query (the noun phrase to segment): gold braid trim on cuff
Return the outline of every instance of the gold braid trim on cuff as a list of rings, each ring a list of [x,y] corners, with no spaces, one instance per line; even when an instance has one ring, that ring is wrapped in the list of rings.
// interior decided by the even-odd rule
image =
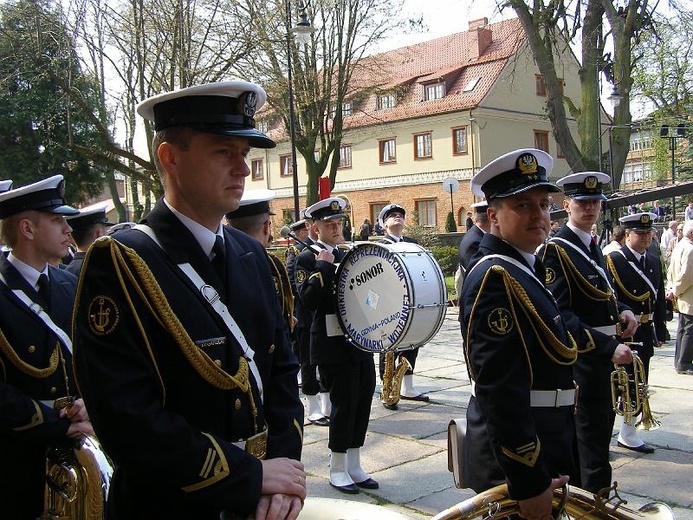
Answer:
[[[648,300],[650,297],[650,292],[649,290],[645,292],[641,295],[636,295],[631,292],[624,286],[622,281],[618,273],[614,262],[610,256],[606,256],[607,267],[612,274],[618,287],[624,296],[637,302],[642,302]]]
[[[18,356],[16,352],[9,343],[5,335],[0,330],[0,350],[7,358],[9,362],[22,372],[36,379],[43,379],[52,375],[57,369],[60,359],[60,342],[56,342],[55,348],[51,354],[47,368],[38,368],[24,361]]]

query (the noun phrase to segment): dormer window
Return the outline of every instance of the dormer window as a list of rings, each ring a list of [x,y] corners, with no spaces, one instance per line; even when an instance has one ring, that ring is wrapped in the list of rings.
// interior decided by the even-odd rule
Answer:
[[[394,94],[381,94],[377,96],[376,106],[376,110],[383,110],[393,108],[396,106],[396,98]]]
[[[442,99],[445,95],[445,85],[443,81],[438,82],[424,85],[424,100],[429,101],[438,99]]]

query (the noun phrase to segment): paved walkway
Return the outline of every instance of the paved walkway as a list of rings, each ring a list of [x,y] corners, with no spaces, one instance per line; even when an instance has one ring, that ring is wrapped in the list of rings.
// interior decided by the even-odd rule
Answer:
[[[310,425],[305,427],[303,457],[308,477],[308,497],[343,499],[380,505],[419,520],[425,519],[473,495],[473,491],[456,489],[451,474],[447,469],[446,428],[451,417],[464,417],[471,390],[463,357],[456,308],[449,308],[442,328],[430,343],[420,350],[417,361],[415,383],[432,398],[429,403],[401,401],[397,412],[384,409],[378,399],[379,385],[373,400],[368,436],[362,454],[362,465],[380,484],[380,489],[363,491],[357,495],[343,495],[329,485],[327,428]],[[611,449],[613,472],[621,497],[628,501],[628,507],[636,509],[654,500],[670,504],[678,520],[693,520],[693,376],[677,375],[673,368],[673,341],[656,350],[651,362],[650,387],[653,392],[650,402],[653,413],[662,424],[661,429],[642,433],[641,438],[658,449],[652,455],[643,455],[617,447],[615,438]],[[675,320],[669,324],[674,338],[677,324]],[[321,520],[343,517],[320,516]]]

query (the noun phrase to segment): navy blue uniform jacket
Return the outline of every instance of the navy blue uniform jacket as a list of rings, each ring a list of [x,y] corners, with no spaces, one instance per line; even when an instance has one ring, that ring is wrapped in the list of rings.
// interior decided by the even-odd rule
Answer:
[[[267,254],[257,241],[236,230],[224,229],[228,286],[226,305],[251,346],[264,386],[264,404],[237,342],[177,264],[189,262],[203,279],[223,294],[222,282],[193,236],[161,200],[143,222],[152,228],[164,249],[139,230],[126,230],[96,242],[87,254],[77,295],[75,322],[75,366],[77,379],[99,439],[117,466],[111,486],[108,512],[110,518],[175,518],[218,519],[222,511],[243,516],[253,512],[259,499],[262,481],[262,465],[256,457],[232,444],[268,427],[267,457],[301,458],[303,410],[297,387],[298,362],[292,354],[273,285]]]

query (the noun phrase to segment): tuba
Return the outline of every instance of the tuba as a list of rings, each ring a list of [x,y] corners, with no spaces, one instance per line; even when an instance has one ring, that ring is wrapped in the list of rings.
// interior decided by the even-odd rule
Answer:
[[[553,509],[552,518],[573,518],[581,520],[597,519],[616,520],[674,520],[673,512],[666,504],[659,502],[648,503],[636,511],[625,507],[626,502],[618,494],[616,481],[612,487],[605,488],[595,495],[579,488],[565,486],[554,491],[552,502]],[[494,520],[519,514],[519,503],[509,497],[507,484],[502,484],[474,496],[434,516],[432,520],[468,520],[479,518],[486,520]]]
[[[71,445],[50,448],[47,453],[46,472],[46,483],[44,497],[44,511],[40,520],[100,520],[104,518],[106,500],[113,471],[112,464],[101,448],[97,440],[90,436],[86,436]]]
[[[105,516],[105,506],[111,479],[113,474],[113,465],[94,436],[85,435],[79,439],[68,439],[62,444],[49,448],[46,455],[46,482],[44,494],[44,510],[39,520],[102,520]],[[74,397],[65,397],[55,401],[55,408],[58,409],[71,406],[74,401]]]
[[[633,351],[633,373],[632,377],[622,365],[615,365],[615,369],[611,374],[611,389],[613,409],[617,415],[621,415],[626,423],[631,424],[633,419],[642,413],[642,417],[635,426],[638,430],[654,430],[660,427],[660,422],[653,417],[649,403],[649,389],[643,363],[636,351]]]

